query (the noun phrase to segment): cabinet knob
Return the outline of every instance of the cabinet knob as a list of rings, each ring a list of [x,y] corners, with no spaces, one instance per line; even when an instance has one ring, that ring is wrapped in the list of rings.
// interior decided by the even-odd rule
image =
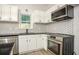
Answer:
[[[0,18],[1,20],[1,16]]]
[[[28,40],[25,41],[28,42]]]
[[[10,16],[8,19],[11,20]]]
[[[29,41],[30,43],[30,40]]]

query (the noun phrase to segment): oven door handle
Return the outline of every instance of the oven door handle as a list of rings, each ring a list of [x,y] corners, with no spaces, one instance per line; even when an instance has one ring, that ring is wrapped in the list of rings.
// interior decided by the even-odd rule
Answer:
[[[57,44],[62,44],[62,42],[58,42],[53,40],[48,40],[48,43],[50,41]]]

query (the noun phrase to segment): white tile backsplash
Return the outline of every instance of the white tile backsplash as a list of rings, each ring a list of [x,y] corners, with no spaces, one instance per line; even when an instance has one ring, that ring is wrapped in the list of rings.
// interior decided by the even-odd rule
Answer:
[[[34,24],[33,27],[33,29],[29,29],[28,32],[31,33],[32,32],[37,33],[41,33],[46,32],[46,26],[42,24]]]
[[[74,19],[73,26],[74,24],[73,28],[73,32],[75,36],[74,45],[74,49],[77,55],[78,54],[79,56],[79,6],[78,6],[74,8]]]
[[[0,21],[0,34],[5,34],[18,33],[23,33],[27,30],[19,29],[18,23],[1,23]]]
[[[65,20],[67,21],[62,21],[54,23],[47,25],[47,32],[54,33],[58,33],[69,34],[73,34],[73,20]]]

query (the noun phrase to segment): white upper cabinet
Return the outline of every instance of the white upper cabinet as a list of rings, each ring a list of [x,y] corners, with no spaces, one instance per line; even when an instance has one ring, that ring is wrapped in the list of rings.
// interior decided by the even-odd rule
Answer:
[[[36,10],[33,12],[32,18],[34,23],[48,23],[52,22],[51,19],[51,12],[52,12],[65,5],[66,4],[57,4],[59,5],[55,5],[50,8],[46,11]]]
[[[50,16],[47,12],[43,11],[35,10],[32,15],[32,19],[34,23],[46,23],[50,22],[49,16]]]
[[[18,21],[18,7],[16,6],[11,6],[11,21]]]
[[[43,23],[47,23],[51,22],[51,13],[45,12],[45,17],[43,21],[45,22]]]
[[[6,5],[3,5],[2,8],[2,15],[1,20],[4,21],[10,21],[10,6]]]
[[[40,22],[39,19],[39,11],[35,10],[34,12],[33,10],[32,17],[32,21],[33,23]]]
[[[3,6],[0,6],[0,19],[1,21],[2,12],[2,8],[1,7]]]
[[[0,14],[2,15],[0,15],[1,17],[0,21],[10,21],[13,22],[11,21],[16,22],[18,21],[18,10],[17,6],[7,5],[2,5],[0,10],[1,10]]]

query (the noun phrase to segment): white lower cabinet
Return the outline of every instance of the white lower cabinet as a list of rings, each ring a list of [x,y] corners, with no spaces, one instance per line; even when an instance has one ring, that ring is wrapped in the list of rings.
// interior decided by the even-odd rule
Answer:
[[[43,48],[44,44],[44,39],[42,39],[41,35],[39,35],[36,40],[37,42],[36,41],[37,45],[37,49],[39,49]]]
[[[19,54],[24,53],[30,51],[32,51],[36,49],[43,49],[43,47],[46,51],[47,47],[47,38],[41,35],[20,35],[19,38]]]
[[[41,42],[40,42],[42,49],[43,47],[46,51],[47,50],[47,46],[48,36],[49,35],[41,34],[41,38],[40,36],[41,40]]]
[[[24,36],[19,36],[19,53],[21,53],[27,51],[28,51],[28,38],[27,38]]]
[[[28,48],[29,50],[33,50],[36,49],[36,39],[33,37],[29,37],[29,41]]]
[[[44,41],[44,49],[47,50],[47,43],[48,39],[47,35],[43,37]]]

